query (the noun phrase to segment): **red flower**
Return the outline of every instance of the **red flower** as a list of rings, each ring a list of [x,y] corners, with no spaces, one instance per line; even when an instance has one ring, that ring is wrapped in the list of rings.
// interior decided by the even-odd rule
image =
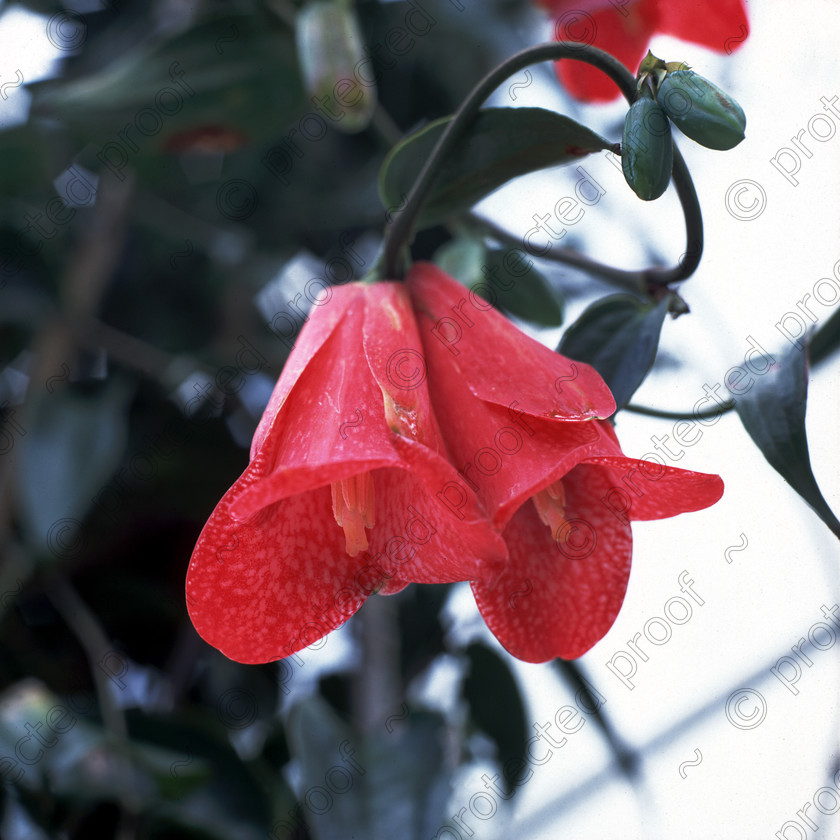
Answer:
[[[430,264],[418,263],[404,283],[355,284],[331,290],[332,300],[314,311],[286,365],[253,440],[250,465],[218,505],[198,539],[186,581],[190,615],[200,635],[232,659],[254,663],[279,659],[315,642],[349,618],[372,592],[395,593],[410,583],[470,581],[479,608],[490,629],[513,655],[530,662],[579,657],[604,635],[615,620],[627,587],[631,552],[630,520],[660,518],[707,507],[722,495],[720,478],[624,457],[610,424],[601,419],[613,413],[616,403],[600,376],[590,366],[570,361],[530,339],[484,301]]]
[[[199,635],[232,659],[248,663],[265,662],[288,656],[323,637],[356,612],[372,591],[395,593],[410,583],[466,581],[502,568],[506,548],[472,493],[462,489],[450,463],[430,404],[421,345],[406,286],[399,283],[355,284],[331,289],[331,299],[314,308],[283,371],[254,438],[249,466],[219,503],[200,535],[185,582],[190,615]],[[458,489],[455,508],[449,497]]]
[[[647,51],[650,40],[657,33],[669,35],[728,54],[749,35],[749,27],[744,0],[719,0],[713,3],[696,0],[536,0],[555,17],[555,40],[577,41],[601,48],[619,59],[631,72],[635,72]],[[572,95],[582,101],[610,101],[619,95],[617,88],[603,73],[579,62],[564,60],[554,63],[559,79]]]
[[[435,411],[465,492],[474,490],[505,540],[510,556],[500,576],[494,563],[471,581],[481,615],[498,639],[515,657],[532,662],[579,657],[609,630],[622,604],[629,576],[632,541],[629,521],[655,519],[708,507],[723,495],[721,478],[624,457],[610,423],[595,418],[609,416],[615,409],[613,398],[598,374],[587,365],[573,362],[530,339],[485,302],[432,265],[418,263],[406,278],[418,317]]]

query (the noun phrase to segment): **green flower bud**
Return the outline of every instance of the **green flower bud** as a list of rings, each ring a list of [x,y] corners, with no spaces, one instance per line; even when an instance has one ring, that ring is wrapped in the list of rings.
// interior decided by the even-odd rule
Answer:
[[[656,98],[669,117],[681,132],[699,144],[711,149],[722,150],[731,149],[743,140],[745,135],[746,117],[740,105],[714,84],[691,70],[681,69],[667,74],[657,90]]]
[[[673,149],[670,125],[663,108],[645,93],[629,107],[625,120],[622,141],[622,169],[626,181],[639,198],[648,201],[660,197],[667,187],[670,180],[673,163]]]
[[[376,85],[355,76],[355,68],[365,58],[363,37],[354,11],[348,0],[309,0],[298,13],[296,19],[296,38],[298,54],[305,89],[312,97],[318,111],[327,117],[331,125],[346,133],[354,133],[362,130],[368,125],[376,105]]]

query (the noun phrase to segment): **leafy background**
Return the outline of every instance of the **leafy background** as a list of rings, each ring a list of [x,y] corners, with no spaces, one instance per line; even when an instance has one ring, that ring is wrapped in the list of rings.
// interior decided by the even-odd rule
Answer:
[[[480,75],[516,48],[550,37],[550,25],[525,3],[420,3],[436,21],[405,55],[379,54],[378,109],[369,128],[300,142],[300,120],[309,112],[293,45],[294,3],[142,3],[124,1],[99,10],[48,2],[5,4],[0,24],[24,7],[40,14],[37,41],[62,59],[41,82],[3,59],[1,117],[32,96],[28,118],[0,130],[0,366],[0,557],[0,759],[3,837],[431,837],[484,787],[481,775],[522,754],[535,722],[551,720],[560,706],[586,704],[586,685],[599,691],[604,703],[564,748],[488,820],[469,823],[476,836],[605,836],[770,836],[837,771],[837,646],[814,657],[793,695],[768,670],[837,599],[837,540],[772,470],[730,413],[678,465],[723,474],[728,492],[719,507],[687,518],[635,526],[634,570],[627,602],[613,631],[577,665],[527,666],[511,660],[485,632],[464,587],[412,587],[384,602],[400,634],[393,707],[371,724],[360,713],[359,625],[353,622],[296,661],[247,667],[228,661],[196,637],[184,609],[183,579],[194,541],[213,506],[245,466],[250,436],[289,349],[292,322],[269,323],[352,239],[366,271],[374,257],[386,214],[376,191],[379,167],[399,137],[451,112]],[[682,290],[693,312],[673,322],[649,302],[603,304],[617,289],[567,267],[540,262],[526,296],[501,302],[525,328],[555,347],[560,336],[583,357],[604,348],[588,305],[663,332],[655,367],[632,400],[683,411],[745,355],[748,334],[779,359],[789,346],[773,325],[839,260],[835,210],[840,178],[834,139],[813,147],[794,188],[768,162],[834,93],[836,10],[827,2],[794,17],[785,3],[751,9],[753,31],[742,51],[723,57],[661,38],[656,53],[688,60],[740,99],[749,117],[747,142],[726,156],[683,144],[705,212],[708,245],[701,271]],[[684,239],[674,196],[643,207],[602,152],[583,163],[607,193],[564,241],[602,260],[629,268],[679,260]],[[814,350],[827,359],[810,382],[807,420],[814,473],[829,506],[838,510],[836,318],[823,306]],[[690,569],[707,604],[640,668],[632,693],[604,665],[675,593],[681,570]],[[521,235],[563,195],[574,195],[574,167],[532,174],[479,204],[478,213]],[[545,67],[499,92],[493,105],[559,108],[609,140],[620,136],[623,106],[582,107],[564,99]],[[472,218],[421,232],[414,256],[438,258],[464,279],[492,242]],[[174,61],[195,93],[152,134],[119,135],[171,80]],[[346,775],[329,775],[349,741],[363,770],[320,816],[296,819],[295,803],[330,779],[338,790]],[[382,43],[416,6],[361,1],[356,8],[368,44]],[[743,684],[763,693],[769,713],[759,728],[741,731],[724,717],[725,699]],[[642,456],[671,422],[621,412],[617,428],[627,453]],[[768,205],[760,217],[742,221],[726,211],[727,190],[741,178],[762,184]],[[58,733],[32,765],[12,764],[20,739],[41,721]],[[283,182],[263,161],[296,126],[303,155],[268,158],[293,164]],[[790,42],[809,44],[809,62],[767,69]],[[630,353],[638,362],[622,381],[629,400],[651,360]],[[117,176],[96,155],[119,145],[128,158]],[[72,218],[53,201],[78,174]],[[782,404],[771,391],[757,413],[765,418]],[[677,772],[701,748],[704,763]]]

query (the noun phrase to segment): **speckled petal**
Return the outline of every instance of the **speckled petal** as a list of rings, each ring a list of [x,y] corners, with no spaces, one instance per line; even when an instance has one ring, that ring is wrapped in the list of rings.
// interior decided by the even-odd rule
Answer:
[[[518,510],[503,533],[510,550],[510,561],[501,577],[493,584],[479,579],[471,584],[478,607],[488,626],[504,647],[517,658],[536,663],[556,658],[572,659],[581,656],[605,635],[615,620],[624,598],[630,571],[632,539],[629,525],[621,524],[598,504],[598,500],[609,488],[612,478],[604,468],[580,465],[563,478],[568,528],[562,529],[557,541],[540,519],[531,501]]]

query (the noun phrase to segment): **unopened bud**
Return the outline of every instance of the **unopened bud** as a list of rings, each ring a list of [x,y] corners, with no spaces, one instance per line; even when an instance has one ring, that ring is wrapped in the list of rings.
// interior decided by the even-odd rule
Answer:
[[[661,105],[645,94],[630,106],[625,119],[622,143],[622,169],[626,181],[639,198],[648,201],[660,197],[668,186],[673,165],[673,149],[670,126]]]
[[[711,149],[730,150],[744,139],[746,122],[744,111],[738,103],[710,81],[690,70],[680,69],[667,74],[657,90],[656,98],[668,116],[682,133],[699,144]]]
[[[376,84],[356,77],[355,69],[365,58],[363,37],[353,7],[344,0],[309,0],[298,13],[296,19],[296,38],[298,54],[305,89],[313,98],[319,111],[323,113],[337,129],[346,133],[354,133],[362,130],[368,125],[376,106]]]

